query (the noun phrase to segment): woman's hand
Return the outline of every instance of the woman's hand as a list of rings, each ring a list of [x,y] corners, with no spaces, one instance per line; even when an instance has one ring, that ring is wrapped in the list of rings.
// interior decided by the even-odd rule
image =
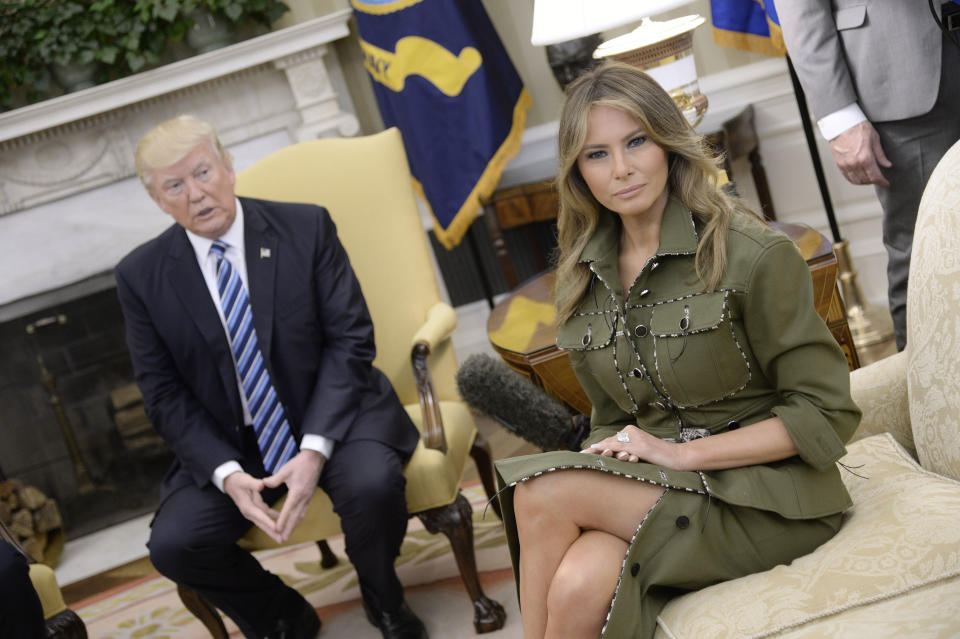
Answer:
[[[673,470],[685,470],[683,460],[681,444],[668,442],[654,436],[633,425],[627,425],[618,434],[595,443],[580,452],[612,457],[629,462],[644,461]]]

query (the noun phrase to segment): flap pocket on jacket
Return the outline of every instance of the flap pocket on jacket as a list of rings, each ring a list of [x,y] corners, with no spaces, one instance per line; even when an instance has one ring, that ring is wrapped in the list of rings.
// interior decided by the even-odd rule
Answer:
[[[837,31],[856,28],[864,25],[866,18],[866,5],[858,5],[837,10],[834,14],[835,23]]]
[[[698,295],[669,303],[655,305],[651,320],[651,333],[657,337],[665,337],[686,334],[692,334],[717,328],[724,319],[726,314],[726,294],[721,292]]]
[[[658,376],[671,401],[679,407],[699,406],[731,396],[744,388],[750,378],[746,357],[739,344],[728,303],[728,292],[717,292],[699,295],[655,306],[651,320],[651,332],[654,338],[655,363]]]
[[[605,347],[610,344],[613,334],[613,328],[616,322],[616,315],[615,311],[592,314],[571,316],[558,330],[557,347],[566,350],[588,350]]]

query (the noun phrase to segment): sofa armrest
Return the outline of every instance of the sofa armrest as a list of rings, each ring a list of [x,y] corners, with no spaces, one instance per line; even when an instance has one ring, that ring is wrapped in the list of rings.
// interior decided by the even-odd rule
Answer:
[[[454,309],[444,302],[437,302],[427,312],[427,317],[425,322],[412,338],[411,346],[415,346],[420,343],[425,344],[430,351],[435,350],[438,344],[449,338],[457,327],[457,317]]]
[[[908,361],[906,350],[852,372],[850,377],[852,397],[863,413],[860,425],[850,441],[854,441],[875,434],[890,432],[896,440],[916,458],[916,449],[913,439],[910,417],[906,372]]]

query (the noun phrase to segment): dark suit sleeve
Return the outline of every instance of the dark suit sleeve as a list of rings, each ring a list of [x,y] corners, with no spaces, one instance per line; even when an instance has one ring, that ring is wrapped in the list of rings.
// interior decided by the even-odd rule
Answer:
[[[317,434],[342,442],[362,410],[364,400],[369,394],[373,371],[372,362],[376,355],[373,326],[360,286],[346,253],[336,233],[335,225],[325,209],[321,209],[316,238],[316,249],[313,267],[318,317],[323,335],[323,345],[320,351],[317,381],[306,409],[303,427],[305,433]]]
[[[146,413],[156,430],[172,449],[181,464],[190,474],[199,487],[209,482],[216,467],[227,461],[241,459],[240,453],[186,384],[165,344],[155,328],[147,304],[128,281],[122,264],[116,271],[118,296],[124,313],[128,346],[134,369],[136,381],[143,395]],[[212,365],[210,375],[218,375]]]

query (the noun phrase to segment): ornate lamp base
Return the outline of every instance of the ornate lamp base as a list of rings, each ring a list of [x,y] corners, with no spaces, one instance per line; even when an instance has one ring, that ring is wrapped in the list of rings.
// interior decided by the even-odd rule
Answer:
[[[896,352],[893,324],[888,309],[868,304],[865,300],[857,278],[857,272],[854,268],[847,241],[843,240],[833,244],[838,261],[838,278],[846,307],[848,324],[862,365],[876,361]]]

